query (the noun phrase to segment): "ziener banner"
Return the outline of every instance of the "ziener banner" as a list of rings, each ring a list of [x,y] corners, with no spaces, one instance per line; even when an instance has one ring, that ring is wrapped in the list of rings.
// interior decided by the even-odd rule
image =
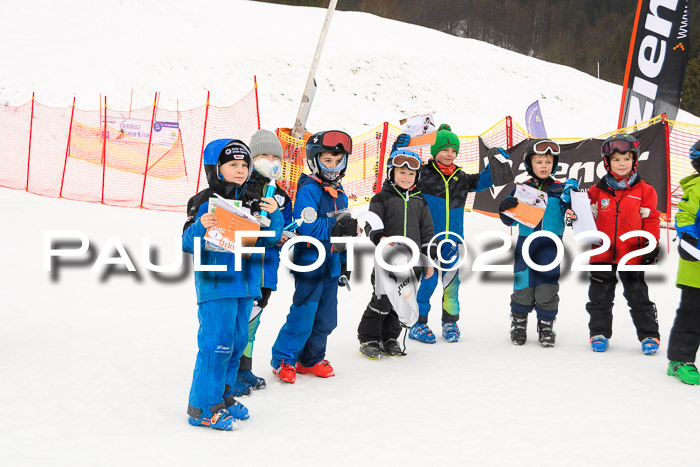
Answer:
[[[668,187],[668,171],[666,139],[665,133],[667,122],[663,121],[645,129],[632,133],[640,142],[641,148],[638,171],[641,177],[656,189],[658,196],[657,209],[663,213],[667,213]],[[558,168],[553,177],[562,183],[568,178],[576,179],[583,190],[589,188],[599,181],[606,173],[600,150],[603,140],[590,139],[562,145]],[[507,150],[513,163],[514,182],[502,187],[493,187],[475,194],[473,209],[484,213],[497,214],[500,202],[512,193],[516,183],[521,183],[530,178],[525,169],[524,160],[524,150],[529,140],[524,140],[513,147]],[[483,170],[488,162],[487,154],[488,148],[479,137],[479,171]]]
[[[629,127],[665,113],[670,120],[675,120],[678,111],[689,50],[689,27],[690,9],[689,0],[639,0],[637,9],[623,85],[623,90],[618,128]]]

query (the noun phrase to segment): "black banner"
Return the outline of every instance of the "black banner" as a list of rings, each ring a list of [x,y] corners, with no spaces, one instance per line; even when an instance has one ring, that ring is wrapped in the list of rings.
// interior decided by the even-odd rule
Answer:
[[[618,123],[618,128],[628,127],[666,113],[668,119],[675,120],[679,106],[682,86],[689,53],[689,29],[690,9],[689,0],[639,0],[632,36],[623,86],[622,106]]]
[[[667,122],[661,122],[640,131],[630,133],[640,141],[641,149],[638,172],[643,179],[654,187],[658,195],[657,209],[664,214],[667,209],[668,177],[667,154],[665,131]],[[562,183],[568,178],[576,179],[581,189],[587,189],[599,181],[607,173],[600,153],[603,140],[589,139],[578,142],[561,145],[560,163],[553,177]],[[530,178],[525,170],[523,153],[529,139],[525,140],[507,150],[513,163],[515,182],[501,187],[492,187],[475,195],[473,209],[486,213],[497,214],[500,202],[512,192],[516,183],[521,183]],[[483,170],[486,164],[488,148],[479,137],[479,171]]]

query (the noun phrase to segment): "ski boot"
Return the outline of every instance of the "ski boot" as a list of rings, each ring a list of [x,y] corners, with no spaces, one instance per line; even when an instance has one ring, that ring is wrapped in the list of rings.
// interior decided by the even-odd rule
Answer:
[[[591,347],[594,352],[605,352],[608,348],[609,344],[609,340],[605,336],[601,335],[595,335],[590,338],[590,343]]]
[[[275,369],[273,369],[273,373],[282,381],[288,383],[294,383],[296,376],[296,371],[294,366],[287,364],[283,360],[279,367]]]
[[[442,322],[442,334],[446,341],[451,343],[458,342],[461,335],[460,331],[456,322]]]
[[[252,388],[247,384],[241,380],[237,379],[233,385],[232,390],[232,394],[237,397],[246,396],[250,395],[252,392]]]
[[[326,359],[314,365],[309,367],[305,367],[301,365],[297,361],[296,368],[297,373],[306,374],[311,374],[318,377],[326,378],[335,376],[334,369]]]
[[[511,340],[514,345],[525,345],[527,338],[527,328],[528,314],[519,314],[511,311],[511,325],[510,334]]]
[[[538,320],[538,325],[537,327],[539,335],[539,340],[540,344],[544,347],[553,347],[555,343],[556,334],[553,330],[553,325],[554,321],[546,321]]]
[[[434,334],[426,324],[422,323],[415,323],[411,328],[408,335],[410,339],[417,340],[424,343],[432,344],[436,343],[436,339]]]
[[[240,370],[237,374],[237,384],[239,381],[250,387],[251,389],[256,390],[262,389],[266,387],[266,381],[262,378],[255,375],[249,370]]]
[[[668,367],[667,374],[678,378],[683,383],[691,385],[696,385],[700,384],[700,375],[698,372],[697,368],[693,362],[686,362],[670,361]]]
[[[231,416],[235,419],[240,420],[247,420],[249,417],[249,412],[247,408],[232,396],[227,396],[224,400],[226,405],[226,409]]]
[[[660,344],[659,339],[651,337],[647,337],[641,342],[642,350],[645,355],[650,355],[654,354],[658,351]]]
[[[189,423],[193,426],[203,426],[225,431],[231,431],[237,428],[234,417],[230,415],[226,409],[221,409],[215,413],[210,417],[206,417],[202,414],[197,418],[193,417],[189,417]]]
[[[381,359],[382,355],[380,345],[378,341],[370,341],[361,343],[359,350],[362,354],[368,358],[368,359],[377,360]]]
[[[406,353],[402,350],[398,340],[392,338],[387,340],[383,344],[384,353],[389,356],[396,357],[406,356]]]

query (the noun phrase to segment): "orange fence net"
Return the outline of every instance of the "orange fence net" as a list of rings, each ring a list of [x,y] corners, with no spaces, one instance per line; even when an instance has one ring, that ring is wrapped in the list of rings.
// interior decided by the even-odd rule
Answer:
[[[137,207],[159,210],[184,211],[187,200],[207,185],[200,159],[207,142],[220,138],[235,137],[247,142],[260,125],[256,94],[254,89],[230,107],[205,106],[189,110],[171,111],[154,106],[127,112],[108,109],[86,111],[75,108],[56,108],[44,106],[34,100],[19,107],[0,106],[0,138],[3,142],[0,154],[0,186],[23,190],[40,195],[129,207]],[[351,205],[365,204],[381,186],[390,147],[401,129],[385,122],[376,128],[353,138],[353,151],[343,183]],[[462,136],[457,162],[468,173],[478,173],[479,137],[489,146],[511,147],[530,136],[507,116],[479,136]],[[700,138],[700,126],[669,121],[670,177],[670,194],[674,210],[681,195],[679,188],[680,179],[693,172],[687,156],[688,148]],[[279,183],[294,197],[299,174],[308,171],[305,158],[305,142],[278,130],[278,135],[284,147],[283,176]],[[430,158],[429,147],[417,150],[425,162]],[[558,138],[558,142],[570,142],[587,138]],[[474,194],[470,194],[466,208],[471,209]],[[637,127],[655,123],[658,117]]]

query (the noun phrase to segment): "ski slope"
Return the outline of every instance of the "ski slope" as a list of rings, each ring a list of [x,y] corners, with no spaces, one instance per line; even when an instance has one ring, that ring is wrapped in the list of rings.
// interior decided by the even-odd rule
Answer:
[[[355,331],[370,296],[371,256],[361,254],[350,292],[339,290],[338,327],[330,337],[327,355],[338,375],[326,381],[301,374],[293,386],[277,382],[269,370],[270,348],[289,308],[294,283],[284,270],[258,329],[252,369],[268,380],[268,388],[243,399],[252,417],[231,434],[188,426],[186,408],[196,350],[197,315],[192,272],[155,276],[148,271],[142,251],[145,237],[158,251],[157,264],[177,261],[184,214],[126,209],[37,196],[0,188],[5,218],[0,234],[0,408],[6,416],[0,426],[0,466],[53,465],[145,466],[150,465],[488,465],[692,465],[695,461],[698,388],[685,386],[666,375],[666,343],[680,295],[674,284],[677,256],[674,243],[649,281],[650,297],[657,303],[662,339],[660,355],[643,356],[619,287],[611,347],[605,354],[593,354],[588,345],[587,276],[570,272],[562,276],[556,348],[540,348],[531,318],[528,344],[516,348],[509,341],[510,274],[471,272],[472,260],[489,246],[474,237],[487,230],[511,232],[496,220],[470,212],[464,217],[470,258],[462,269],[460,343],[427,345],[407,340],[407,357],[373,362],[360,355]],[[49,2],[41,0],[7,7],[0,38],[6,45],[0,77],[0,102],[13,106],[28,101],[33,90],[44,105],[68,106],[74,94],[80,108],[96,108],[100,92],[117,108],[126,108],[133,87],[136,107],[150,105],[153,91],[162,91],[161,106],[187,108],[202,105],[207,89],[212,91],[213,105],[229,105],[252,87],[252,75],[258,74],[263,127],[291,126],[324,14],[323,10],[235,1],[188,2],[86,1]],[[313,131],[335,127],[357,134],[380,123],[431,110],[460,134],[478,134],[509,113],[521,122],[527,105],[538,98],[551,136],[590,136],[611,130],[616,125],[620,88],[577,71],[508,52],[489,45],[359,13],[336,13],[318,74],[319,88],[308,126]],[[79,265],[59,267],[54,277],[44,270],[46,235],[52,231],[79,231],[88,236],[92,249]],[[92,266],[97,259],[116,255],[109,237],[118,238],[137,271]],[[564,270],[580,250],[567,231]],[[440,297],[436,293],[429,325],[438,332]],[[697,122],[697,118],[681,112],[678,120]],[[662,251],[666,249],[666,232],[662,229]]]

